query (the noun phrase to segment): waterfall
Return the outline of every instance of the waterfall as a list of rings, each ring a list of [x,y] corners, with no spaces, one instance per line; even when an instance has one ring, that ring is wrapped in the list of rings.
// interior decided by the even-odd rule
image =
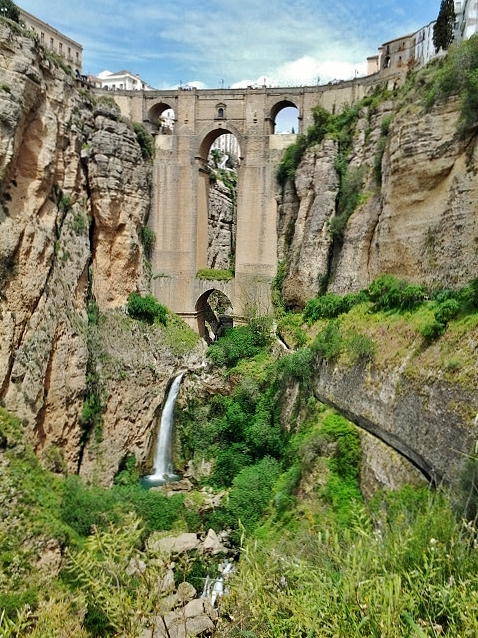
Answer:
[[[154,457],[153,467],[154,471],[152,475],[145,477],[148,481],[158,485],[167,482],[177,480],[179,477],[173,473],[172,456],[172,439],[174,418],[173,420],[175,402],[178,394],[181,381],[184,373],[182,373],[176,377],[172,383],[162,412]]]
[[[218,569],[221,574],[219,577],[213,578],[207,575],[203,591],[200,598],[207,598],[214,608],[217,599],[223,595],[224,591],[224,581],[233,569],[233,564],[225,559],[219,566]]]

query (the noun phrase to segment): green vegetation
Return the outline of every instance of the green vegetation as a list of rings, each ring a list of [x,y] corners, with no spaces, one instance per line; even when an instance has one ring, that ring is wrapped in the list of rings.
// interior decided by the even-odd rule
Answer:
[[[154,155],[154,141],[152,136],[141,123],[133,122],[132,125],[133,130],[136,136],[136,139],[140,147],[142,156],[144,160],[151,160]]]
[[[388,135],[391,122],[391,116],[388,116],[382,119],[381,126],[381,134],[377,144],[377,148],[374,163],[373,171],[376,184],[380,186],[382,182],[382,162]]]
[[[142,243],[145,255],[148,260],[151,260],[154,248],[156,241],[156,236],[153,230],[146,226],[141,227],[141,243]]]
[[[18,6],[11,0],[0,0],[0,10],[6,9],[6,12],[1,10],[1,17],[6,18],[15,22],[20,23],[20,12]]]
[[[162,305],[158,303],[152,295],[147,295],[143,298],[139,293],[133,292],[128,295],[127,311],[130,317],[150,324],[157,323],[166,324],[167,309]]]
[[[298,135],[296,142],[285,149],[276,174],[277,183],[284,188],[287,182],[293,182],[296,170],[307,148],[320,143],[325,139],[331,139],[337,141],[338,151],[336,161],[336,168],[339,179],[339,208],[338,215],[346,217],[345,222],[358,203],[358,195],[364,174],[362,169],[355,169],[347,176],[347,156],[350,151],[356,125],[361,109],[367,108],[369,114],[373,113],[381,102],[390,97],[390,93],[386,87],[377,87],[371,95],[365,97],[352,107],[346,106],[341,113],[333,115],[323,107],[317,106],[312,109],[313,124],[308,130],[306,134]],[[384,124],[385,130],[390,122]]]
[[[244,547],[240,568],[230,586],[230,593],[221,607],[226,624],[219,635],[226,637],[273,638],[291,636],[322,638],[329,636],[386,636],[390,638],[452,636],[456,638],[475,634],[478,630],[476,597],[478,557],[474,548],[475,528],[455,519],[444,496],[423,490],[404,489],[396,493],[378,495],[367,508],[357,502],[345,531],[341,524],[330,519],[325,512],[315,513],[305,505],[297,528],[290,532],[271,528],[260,544],[249,543]]]
[[[196,278],[201,280],[224,281],[228,281],[234,278],[234,272],[229,269],[199,269],[196,274]]]
[[[459,96],[460,115],[457,126],[459,133],[463,135],[476,123],[478,116],[478,84],[476,80],[476,69],[478,65],[478,35],[476,34],[465,41],[451,45],[445,58],[425,86],[427,91],[425,99],[426,104],[429,108],[435,103],[445,100],[452,96]]]

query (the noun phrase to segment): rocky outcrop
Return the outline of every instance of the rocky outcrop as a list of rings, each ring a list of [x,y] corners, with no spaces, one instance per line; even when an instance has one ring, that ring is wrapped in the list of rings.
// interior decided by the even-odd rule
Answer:
[[[316,399],[336,408],[343,416],[380,439],[399,452],[436,483],[444,482],[451,483],[458,479],[465,459],[473,451],[478,435],[478,423],[475,417],[478,413],[478,400],[475,386],[464,383],[453,383],[445,379],[442,372],[420,367],[420,361],[408,359],[387,368],[373,364],[346,366],[317,360],[313,384]]]
[[[282,287],[283,297],[289,307],[296,308],[303,306],[303,300],[315,296],[320,287],[320,275],[327,273],[329,265],[329,255],[331,247],[331,240],[327,224],[334,213],[339,184],[334,162],[337,151],[337,144],[328,139],[321,145],[312,148],[306,155],[301,164],[301,170],[297,173],[296,188],[300,204],[295,221],[293,236],[290,245],[287,274]],[[285,224],[290,227],[291,221]],[[288,214],[287,208],[283,213]]]
[[[362,167],[364,171],[361,201],[349,219],[342,239],[333,241],[327,226],[336,214],[337,178],[333,165],[337,150],[330,139],[308,150],[297,170],[295,182],[297,199],[283,204],[283,216],[292,219],[298,206],[298,212],[293,227],[283,223],[279,245],[283,245],[288,234],[287,268],[282,291],[286,306],[299,309],[325,285],[329,290],[340,293],[360,290],[380,274],[389,273],[416,283],[425,283],[433,286],[454,287],[462,285],[478,273],[478,255],[476,248],[478,214],[475,204],[478,193],[478,180],[475,174],[477,147],[473,130],[464,139],[457,136],[458,105],[453,99],[425,113],[419,103],[408,109],[394,110],[393,102],[384,102],[375,113],[365,109],[360,113],[347,162],[349,168]],[[374,165],[380,158],[378,141],[385,136],[380,126],[391,114],[392,118],[381,163],[381,186],[377,185]]]
[[[146,290],[148,283],[140,237],[150,206],[150,165],[145,162],[131,125],[122,120],[112,99],[97,98],[77,85],[76,81],[55,64],[54,59],[28,34],[13,33],[5,23],[0,26],[0,106],[2,135],[0,141],[0,396],[6,407],[23,421],[26,436],[40,457],[59,458],[58,467],[109,483],[126,453],[136,453],[143,462],[149,452],[155,416],[160,408],[169,378],[184,361],[171,344],[158,348],[154,337],[121,323],[114,326],[115,334],[106,332],[114,320],[102,319],[101,325],[92,325],[89,316],[124,306],[131,290]],[[95,434],[85,431],[81,408],[91,391],[92,384],[99,384],[103,425]],[[108,461],[101,452],[108,449]]]

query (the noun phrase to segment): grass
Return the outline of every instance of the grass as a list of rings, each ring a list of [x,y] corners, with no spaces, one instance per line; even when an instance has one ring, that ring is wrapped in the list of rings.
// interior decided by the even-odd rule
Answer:
[[[350,524],[345,530],[325,515],[318,522],[306,507],[296,510],[301,520],[292,533],[281,527],[271,537],[263,534],[261,543],[249,542],[243,547],[240,564],[221,607],[223,622],[218,633],[221,638],[240,636],[261,638],[363,636],[395,638],[475,635],[478,628],[478,600],[475,594],[478,584],[478,556],[474,548],[474,528],[456,520],[444,495],[409,488],[390,495],[381,494],[369,508],[357,504]]]
[[[229,281],[234,278],[234,272],[229,269],[199,269],[196,274],[196,278],[201,280],[224,281]]]

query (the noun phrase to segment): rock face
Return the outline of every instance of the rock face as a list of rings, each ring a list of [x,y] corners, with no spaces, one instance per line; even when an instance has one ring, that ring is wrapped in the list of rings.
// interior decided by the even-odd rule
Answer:
[[[0,167],[0,394],[6,408],[22,418],[27,438],[40,456],[52,457],[52,451],[60,449],[66,468],[108,484],[125,454],[136,451],[143,461],[147,456],[155,421],[169,378],[182,361],[167,347],[153,352],[147,335],[125,323],[114,337],[105,331],[113,319],[92,328],[86,309],[94,303],[101,313],[124,306],[131,290],[147,290],[147,281],[140,235],[150,207],[150,165],[144,161],[132,127],[122,120],[112,99],[96,99],[76,86],[76,81],[57,67],[31,37],[15,34],[3,23],[0,27],[0,106],[1,118]],[[101,378],[103,422],[102,435],[87,439],[81,417],[84,402],[90,390],[92,373]],[[103,354],[103,361],[91,357],[92,347]],[[119,354],[117,344],[125,346]]]
[[[325,285],[333,292],[342,293],[360,290],[380,274],[389,273],[416,283],[454,287],[464,284],[478,273],[478,253],[475,246],[478,233],[478,211],[475,204],[478,193],[478,182],[474,167],[477,161],[476,139],[471,132],[468,138],[459,139],[456,132],[458,105],[452,100],[425,114],[417,107],[394,112],[387,137],[381,167],[381,186],[377,185],[373,167],[379,154],[378,142],[382,136],[381,124],[392,112],[393,103],[385,101],[375,114],[364,109],[360,114],[348,159],[349,168],[362,167],[364,171],[361,203],[348,220],[342,241],[334,241],[327,227],[336,214],[338,184],[334,163],[338,150],[330,139],[306,152],[296,174],[295,184],[297,196],[296,200],[289,194],[281,209],[279,246],[288,245],[286,274],[282,291],[286,306],[299,309]]]

